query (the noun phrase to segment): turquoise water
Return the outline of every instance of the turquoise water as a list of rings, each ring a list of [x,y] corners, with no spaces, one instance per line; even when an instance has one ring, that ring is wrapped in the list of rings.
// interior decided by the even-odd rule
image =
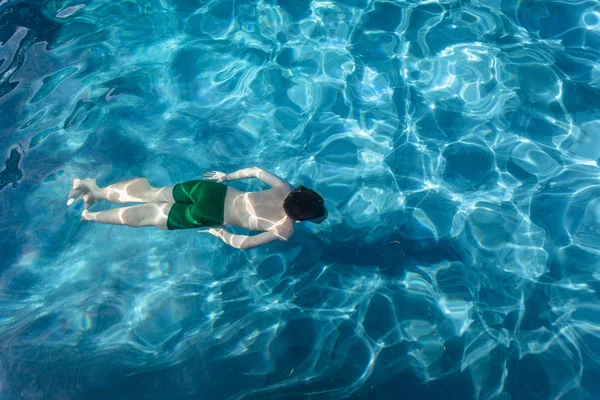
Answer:
[[[600,7],[596,1],[434,1],[174,0],[132,1],[79,0],[30,1],[0,0],[0,205],[0,393],[3,399],[276,399],[329,398],[386,399],[600,399],[600,167]],[[258,164],[292,182],[314,188],[326,198],[330,218],[321,225],[299,224],[293,241],[242,252],[194,231],[168,232],[79,222],[80,206],[64,206],[73,178],[95,177],[101,186],[142,175],[157,187],[200,177],[207,170],[232,171]],[[240,189],[260,190],[257,180],[232,183]]]

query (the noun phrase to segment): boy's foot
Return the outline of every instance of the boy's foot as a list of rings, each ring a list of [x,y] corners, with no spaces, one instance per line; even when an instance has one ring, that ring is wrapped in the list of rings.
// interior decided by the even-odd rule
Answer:
[[[82,199],[84,203],[84,210],[86,210],[92,205],[96,202],[102,198],[99,195],[101,190],[96,183],[96,179],[74,179],[72,189],[69,191],[68,196],[67,207],[79,200]]]
[[[85,222],[86,221],[90,221],[92,220],[90,216],[91,213],[86,209],[85,208],[82,212],[81,217],[81,221]]]

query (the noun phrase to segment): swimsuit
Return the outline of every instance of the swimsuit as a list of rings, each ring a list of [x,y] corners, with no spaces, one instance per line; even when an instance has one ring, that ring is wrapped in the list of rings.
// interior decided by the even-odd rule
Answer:
[[[203,227],[218,226],[223,225],[224,217],[224,206],[227,186],[218,182],[202,180],[197,180],[178,184],[174,186],[172,195],[175,201],[170,210],[167,221],[167,229],[171,230]]]

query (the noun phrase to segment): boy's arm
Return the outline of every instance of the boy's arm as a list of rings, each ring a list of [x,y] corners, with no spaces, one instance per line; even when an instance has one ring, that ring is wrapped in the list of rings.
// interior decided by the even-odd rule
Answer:
[[[287,241],[287,239],[272,232],[264,232],[254,236],[238,235],[230,233],[224,228],[211,228],[206,231],[203,230],[198,232],[207,232],[219,238],[229,245],[236,248],[244,250],[249,249],[278,240],[283,240]]]
[[[219,182],[252,178],[257,178],[266,184],[272,187],[283,186],[290,186],[287,182],[274,174],[258,167],[250,167],[227,174],[216,171],[209,172],[204,174],[205,179],[215,180]]]

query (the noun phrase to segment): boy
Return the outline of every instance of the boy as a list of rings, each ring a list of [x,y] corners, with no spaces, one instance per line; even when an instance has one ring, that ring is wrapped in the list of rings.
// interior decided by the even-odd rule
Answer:
[[[206,180],[191,181],[161,188],[152,187],[146,178],[136,178],[101,188],[96,183],[95,179],[75,179],[68,195],[67,206],[80,199],[85,202],[81,220],[136,227],[151,226],[169,230],[205,227],[210,228],[199,232],[207,232],[221,239],[227,244],[240,249],[250,249],[277,240],[288,241],[294,233],[294,221],[308,221],[320,224],[327,216],[323,198],[315,192],[302,186],[295,189],[288,183],[272,173],[257,167],[251,167],[228,174],[215,171],[203,174]],[[255,192],[242,192],[221,182],[248,178],[258,178],[272,189]],[[139,202],[147,204],[118,208],[97,212],[89,212],[89,207],[99,200],[107,200],[117,203]],[[264,231],[253,236],[231,234],[225,229],[226,225],[237,226],[251,230]]]

